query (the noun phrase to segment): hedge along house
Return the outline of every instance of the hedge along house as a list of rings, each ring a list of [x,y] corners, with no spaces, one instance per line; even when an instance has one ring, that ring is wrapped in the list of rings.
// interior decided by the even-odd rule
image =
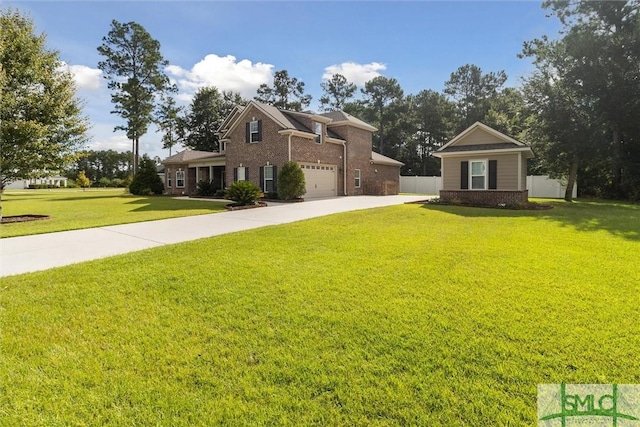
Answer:
[[[201,181],[213,181],[215,186],[220,189],[224,189],[226,185],[225,164],[225,157],[223,149],[218,153],[192,150],[188,149],[167,158],[163,161],[164,169],[164,181],[166,193],[172,195],[196,195],[197,183]]]
[[[236,107],[220,127],[221,145],[225,149],[226,183],[244,180],[252,181],[266,193],[277,191],[277,177],[279,169],[288,161],[296,161],[304,172],[306,184],[305,198],[330,197],[352,195],[386,195],[398,193],[401,162],[381,155],[372,151],[372,134],[376,128],[342,111],[319,114],[283,110],[269,105],[252,101],[245,107]]]
[[[496,206],[501,204],[510,205],[528,202],[528,191],[526,187],[527,159],[534,157],[532,148],[479,122],[476,122],[440,148],[433,155],[441,159],[442,190],[440,190],[440,199],[449,202],[455,201],[477,205]]]

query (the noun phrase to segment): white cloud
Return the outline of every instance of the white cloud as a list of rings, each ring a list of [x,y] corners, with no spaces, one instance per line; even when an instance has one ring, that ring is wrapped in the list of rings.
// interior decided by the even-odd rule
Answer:
[[[113,150],[121,152],[128,151],[132,149],[131,141],[123,134],[119,134],[106,136],[102,135],[95,135],[92,141],[87,145],[90,150],[102,151],[100,150]]]
[[[101,81],[102,71],[98,69],[94,69],[83,65],[69,65],[63,62],[61,63],[60,69],[70,72],[75,82],[78,89],[83,89],[96,90],[101,88]]]
[[[322,77],[323,80],[329,80],[335,74],[341,74],[350,82],[362,87],[367,81],[381,75],[380,71],[386,70],[386,65],[378,62],[374,62],[367,64],[360,64],[353,62],[344,62],[344,63],[332,65],[325,68],[325,71]]]
[[[179,66],[171,65],[165,68],[166,72],[174,76],[180,90],[190,95],[200,88],[207,86],[214,86],[221,90],[232,90],[238,92],[245,97],[252,97],[259,86],[263,83],[269,84],[272,80],[273,64],[253,63],[247,59],[237,61],[235,56],[229,55],[222,57],[209,53],[204,59],[194,65],[189,71]]]

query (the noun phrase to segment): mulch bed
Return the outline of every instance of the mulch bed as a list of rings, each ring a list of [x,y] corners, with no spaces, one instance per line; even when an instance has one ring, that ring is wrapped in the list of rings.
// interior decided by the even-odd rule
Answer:
[[[52,218],[48,215],[43,215],[27,214],[25,215],[3,216],[1,222],[2,224],[13,223],[42,220],[46,220]]]
[[[262,202],[256,202],[256,204],[254,205],[243,205],[234,203],[226,205],[226,209],[230,211],[239,210],[251,209],[255,208],[266,207],[268,203]]]
[[[261,198],[260,201],[270,202],[277,203],[295,203],[304,202],[304,198],[288,199],[273,199]]]

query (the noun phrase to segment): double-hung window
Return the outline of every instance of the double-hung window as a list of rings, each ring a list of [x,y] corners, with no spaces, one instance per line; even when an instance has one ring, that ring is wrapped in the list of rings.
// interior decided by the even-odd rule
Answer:
[[[473,160],[469,162],[471,171],[470,175],[471,185],[471,189],[478,190],[482,190],[486,189],[487,177],[486,178],[487,170],[487,160]]]
[[[359,169],[355,169],[355,188],[360,188],[361,184],[361,170]]]
[[[171,170],[169,169],[167,169],[166,178],[167,176],[167,187],[172,187],[172,177]]]
[[[259,137],[259,122],[257,121],[251,121],[249,127],[250,138],[250,142],[258,142],[260,138]]]
[[[274,179],[273,166],[264,166],[263,170],[264,176],[264,191],[265,193],[269,192],[273,192],[275,191],[274,184]]]
[[[315,138],[315,142],[319,144],[323,143],[322,142],[322,124],[318,122],[314,122],[314,132],[316,136]]]
[[[185,186],[185,172],[181,170],[180,170],[176,172],[176,187],[180,188],[184,188]]]
[[[246,177],[246,168],[244,167],[238,167],[237,170],[237,181],[243,181],[247,180]]]

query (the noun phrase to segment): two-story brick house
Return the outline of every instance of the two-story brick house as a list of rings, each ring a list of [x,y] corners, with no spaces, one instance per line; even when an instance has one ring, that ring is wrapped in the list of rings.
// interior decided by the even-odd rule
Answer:
[[[272,106],[252,101],[245,107],[236,107],[225,121],[220,129],[221,141],[221,153],[190,152],[189,156],[182,152],[163,161],[170,174],[178,172],[186,178],[181,187],[176,187],[178,181],[166,178],[168,194],[194,194],[191,190],[199,179],[208,179],[221,169],[213,169],[224,161],[224,179],[220,181],[222,187],[238,180],[251,180],[266,193],[277,191],[277,172],[286,162],[292,160],[298,162],[305,175],[307,193],[305,198],[368,194],[373,195],[398,194],[400,169],[402,163],[372,151],[372,134],[377,128],[341,111],[318,114],[282,110]]]

